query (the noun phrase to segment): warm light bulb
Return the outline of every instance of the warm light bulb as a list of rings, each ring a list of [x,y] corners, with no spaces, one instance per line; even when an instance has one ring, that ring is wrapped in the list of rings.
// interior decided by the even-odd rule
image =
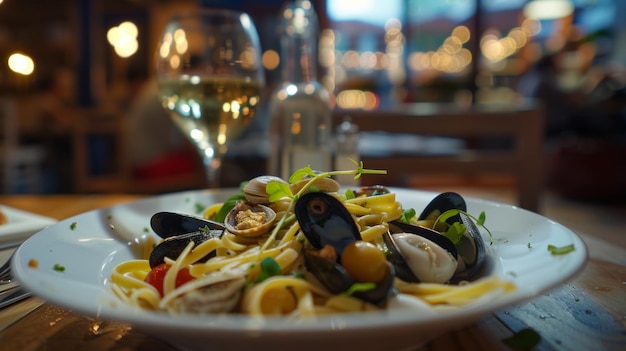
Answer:
[[[563,18],[573,13],[574,7],[570,0],[533,0],[526,5],[523,10],[524,14],[527,18],[542,20],[547,20]]]

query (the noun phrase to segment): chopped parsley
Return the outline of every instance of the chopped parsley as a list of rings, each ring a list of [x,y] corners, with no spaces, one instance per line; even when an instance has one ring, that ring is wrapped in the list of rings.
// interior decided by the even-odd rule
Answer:
[[[70,224],[70,228],[71,230],[75,230],[77,226],[77,222],[73,222]]]
[[[65,271],[65,267],[62,265],[58,264],[54,264],[53,269],[54,270],[58,272],[63,272]]]
[[[200,203],[195,203],[195,209],[196,213],[202,213],[206,207],[206,206]]]
[[[563,246],[561,247],[557,247],[553,245],[548,245],[548,252],[549,250],[552,255],[562,255],[567,254],[574,251],[575,249],[574,244],[570,244],[570,245]]]
[[[410,223],[410,220],[417,215],[415,209],[411,208],[409,209],[403,210],[403,212],[399,220],[405,223]]]

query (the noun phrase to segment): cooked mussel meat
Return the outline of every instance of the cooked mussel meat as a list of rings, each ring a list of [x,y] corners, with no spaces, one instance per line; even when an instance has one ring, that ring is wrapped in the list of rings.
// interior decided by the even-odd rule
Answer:
[[[397,230],[401,227],[391,225],[390,232],[383,234],[384,245],[388,260],[393,264],[400,279],[410,282],[423,282],[446,283],[453,277],[457,269],[456,249],[453,243],[443,235],[424,227],[416,226],[402,226],[403,230]]]
[[[360,231],[351,214],[339,200],[331,195],[320,192],[312,192],[304,195],[296,202],[294,211],[302,231],[311,245],[304,249],[305,266],[331,293],[339,293],[344,292],[354,284],[358,282],[363,282],[362,279],[355,279],[355,274],[350,274],[348,269],[342,265],[342,256],[347,247],[361,241]],[[374,288],[369,290],[356,292],[354,296],[368,302],[379,305],[384,304],[395,291],[393,283],[395,275],[395,268],[381,255],[382,276],[374,281],[366,281],[374,284]],[[364,266],[373,262],[363,262]],[[378,248],[374,248],[378,253]]]

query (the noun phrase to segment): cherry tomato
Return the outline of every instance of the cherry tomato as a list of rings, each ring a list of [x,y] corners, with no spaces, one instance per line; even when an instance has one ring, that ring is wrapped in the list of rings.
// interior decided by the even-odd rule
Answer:
[[[144,280],[146,283],[150,284],[156,288],[161,296],[165,295],[164,294],[163,289],[165,276],[171,265],[164,263],[155,267],[149,272]],[[186,267],[178,272],[175,283],[176,288],[190,281],[191,280],[195,279],[190,273],[188,268]]]

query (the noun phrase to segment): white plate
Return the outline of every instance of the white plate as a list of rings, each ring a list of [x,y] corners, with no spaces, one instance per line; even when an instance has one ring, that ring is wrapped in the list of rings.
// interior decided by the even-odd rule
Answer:
[[[0,225],[0,249],[2,249],[17,246],[32,235],[42,229],[57,222],[55,219],[21,210],[7,206],[0,205],[0,209],[5,215],[8,221],[6,224]]]
[[[76,312],[108,319],[129,322],[133,327],[184,349],[199,349],[213,346],[217,349],[240,349],[248,347],[308,350],[336,350],[357,349],[362,350],[399,349],[419,345],[443,333],[469,325],[487,314],[511,304],[530,299],[567,281],[583,268],[588,253],[583,242],[575,233],[561,225],[537,214],[515,207],[467,197],[468,212],[477,215],[484,210],[487,216],[486,226],[494,233],[495,242],[491,251],[492,273],[510,280],[518,286],[515,292],[476,307],[438,314],[434,317],[405,310],[399,310],[351,315],[346,314],[303,321],[290,321],[283,318],[253,319],[242,315],[173,317],[166,314],[132,309],[124,305],[106,288],[112,268],[120,262],[133,258],[133,246],[127,243],[146,234],[151,214],[161,210],[175,211],[194,214],[197,203],[205,205],[228,198],[235,190],[217,192],[197,191],[171,194],[85,213],[62,221],[34,235],[19,248],[14,258],[15,274],[35,295]],[[418,211],[437,194],[411,190],[393,189],[406,208],[413,207]],[[554,256],[547,251],[547,245],[562,246],[574,244],[576,250],[566,255]],[[39,261],[37,269],[29,268],[28,262],[32,259]],[[66,268],[63,273],[53,269],[55,263]]]

